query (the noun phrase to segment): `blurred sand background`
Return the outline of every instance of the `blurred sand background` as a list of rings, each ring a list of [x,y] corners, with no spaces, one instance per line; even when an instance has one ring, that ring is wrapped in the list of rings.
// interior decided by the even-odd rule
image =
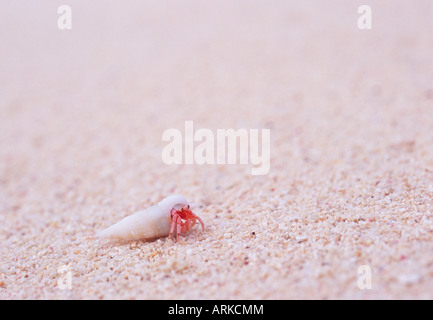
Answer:
[[[0,5],[0,299],[317,299],[433,298],[433,2],[429,0],[399,1],[237,1],[17,1],[7,0]],[[162,161],[162,132],[170,127],[183,131],[185,120],[193,120],[195,128],[267,128],[271,129],[271,168],[268,175],[252,177],[250,165],[165,165]],[[164,238],[151,242],[105,242],[94,239],[95,233],[139,209],[146,208],[173,193],[181,193],[198,206],[195,212],[205,221],[205,233],[196,227],[176,242]],[[357,7],[368,3],[373,9],[373,30],[359,30]],[[72,7],[72,30],[57,29],[57,8],[64,3]],[[372,273],[372,290],[358,289],[358,266],[370,265]],[[69,267],[72,288],[63,290],[58,285],[65,275],[61,266]]]

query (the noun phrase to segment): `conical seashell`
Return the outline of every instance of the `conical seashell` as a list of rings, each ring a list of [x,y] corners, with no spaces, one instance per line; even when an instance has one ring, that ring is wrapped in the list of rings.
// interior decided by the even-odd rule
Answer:
[[[187,200],[181,195],[172,195],[159,202],[159,203],[145,210],[139,211],[123,219],[117,223],[98,233],[98,237],[105,239],[134,240],[147,239],[151,239],[169,235],[171,226],[171,211],[174,206],[178,204],[184,205],[188,205]]]

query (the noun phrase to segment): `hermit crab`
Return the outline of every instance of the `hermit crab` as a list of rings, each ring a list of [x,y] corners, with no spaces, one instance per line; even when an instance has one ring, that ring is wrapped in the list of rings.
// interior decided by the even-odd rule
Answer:
[[[184,233],[194,226],[198,219],[204,232],[204,225],[202,220],[190,210],[190,206],[185,198],[181,195],[172,195],[159,202],[159,203],[145,210],[139,211],[131,215],[126,217],[117,223],[98,233],[98,236],[103,239],[136,240],[148,240],[166,236],[172,237],[175,232],[176,238],[177,240],[180,234]]]

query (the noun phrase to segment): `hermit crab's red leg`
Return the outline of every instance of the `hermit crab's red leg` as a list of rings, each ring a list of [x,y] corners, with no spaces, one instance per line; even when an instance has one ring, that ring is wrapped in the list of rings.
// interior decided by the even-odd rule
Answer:
[[[171,238],[174,232],[174,231],[176,224],[177,219],[178,221],[179,216],[178,214],[174,214],[173,216],[172,214],[172,220],[171,227],[170,231],[169,238]]]
[[[182,220],[180,216],[178,216],[177,223],[176,239],[180,238],[179,237],[180,232],[181,234],[182,224]]]
[[[193,215],[195,219],[199,220],[200,223],[202,227],[202,228],[204,232],[204,224],[200,217],[199,217],[192,212],[190,213]]]

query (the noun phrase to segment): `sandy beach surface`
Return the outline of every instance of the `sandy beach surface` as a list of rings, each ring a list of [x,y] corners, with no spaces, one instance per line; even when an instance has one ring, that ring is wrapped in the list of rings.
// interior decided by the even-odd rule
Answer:
[[[372,1],[372,30],[359,30],[359,1],[336,0],[324,1],[189,1],[71,1],[72,30],[59,30],[57,9],[63,1],[1,1],[0,19],[0,299],[433,299],[433,274],[433,2],[429,0]],[[251,175],[252,164],[165,164],[162,158],[164,130],[177,129],[183,133],[186,121],[193,121],[195,129],[270,129],[270,171],[265,175]],[[144,209],[175,193],[183,194],[195,207],[194,212],[204,220],[205,232],[198,225],[175,241],[164,237],[153,241],[106,241],[95,238],[96,233],[138,210]]]

